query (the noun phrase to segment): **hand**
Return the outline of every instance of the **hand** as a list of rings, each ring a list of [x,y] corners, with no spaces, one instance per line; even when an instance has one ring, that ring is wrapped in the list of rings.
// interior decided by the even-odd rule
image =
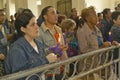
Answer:
[[[107,41],[103,43],[103,47],[110,47],[111,46],[111,42]]]
[[[4,54],[1,53],[0,56],[0,60],[4,60],[5,58]]]
[[[46,58],[48,59],[49,63],[55,62],[57,60],[57,56],[53,53],[51,53],[47,55]]]
[[[61,51],[66,51],[68,49],[68,45],[67,44],[65,45],[60,45],[59,47]]]
[[[113,40],[112,45],[116,45],[115,46],[120,44],[116,41],[114,41]]]

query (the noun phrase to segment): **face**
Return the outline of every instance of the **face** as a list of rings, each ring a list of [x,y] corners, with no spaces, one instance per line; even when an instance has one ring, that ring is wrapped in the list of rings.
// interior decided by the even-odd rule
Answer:
[[[117,7],[117,11],[120,11],[120,7]]]
[[[106,17],[111,18],[111,11],[108,11],[106,15]]]
[[[113,20],[114,24],[118,26],[120,26],[120,14],[116,20]]]
[[[39,29],[37,25],[36,18],[34,16],[29,22],[29,24],[25,27],[27,28],[21,27],[21,31],[25,33],[24,37],[25,36],[27,36],[34,39],[35,38],[39,36]]]
[[[5,12],[4,11],[0,11],[0,24],[4,23],[5,17]]]
[[[89,15],[87,18],[87,21],[92,24],[95,25],[97,24],[97,16],[95,11],[94,10],[90,10]]]
[[[73,16],[77,16],[77,10],[75,9],[73,9],[72,14]]]
[[[51,24],[56,24],[58,20],[58,16],[55,8],[51,7],[50,9],[49,7],[47,14],[45,15],[44,16],[45,21]]]
[[[103,17],[101,13],[99,17],[100,20],[104,18]]]
[[[69,32],[74,32],[74,26],[73,26],[69,28],[68,31]]]

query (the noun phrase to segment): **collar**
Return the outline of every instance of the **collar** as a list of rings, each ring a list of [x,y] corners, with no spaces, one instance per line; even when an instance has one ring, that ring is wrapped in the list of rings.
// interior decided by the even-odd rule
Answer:
[[[25,48],[23,49],[25,49],[29,52],[31,53],[34,49],[33,48],[24,37],[20,37],[22,38],[18,39],[19,41],[18,40],[18,45],[22,45],[21,46]],[[35,42],[36,42],[36,41],[35,40]]]
[[[98,34],[99,30],[95,25],[94,27],[94,31],[92,31],[89,27],[87,23],[86,24],[85,22],[84,27],[87,27],[85,28],[86,30],[86,31],[92,34],[95,32],[97,32]]]
[[[49,31],[49,28],[45,25],[44,21],[41,25],[42,28],[45,33],[48,29]],[[61,31],[61,27],[60,29],[57,25],[54,25],[54,28],[58,31],[56,32],[60,32]]]
[[[45,32],[50,29],[46,26],[44,22],[41,24],[41,26],[44,32]]]

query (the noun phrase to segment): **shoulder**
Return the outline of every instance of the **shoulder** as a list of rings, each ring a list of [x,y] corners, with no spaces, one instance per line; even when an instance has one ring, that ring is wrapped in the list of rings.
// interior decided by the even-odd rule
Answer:
[[[22,37],[20,38],[13,43],[10,47],[10,51],[17,53],[16,52],[16,51],[19,52],[17,51],[22,52],[23,52],[24,48],[25,48],[27,43],[24,37]]]
[[[97,31],[98,32],[102,32],[100,30],[96,25],[95,28]]]
[[[12,46],[17,45],[22,45],[26,42],[25,41],[24,37],[21,37],[15,41],[12,45]]]
[[[84,31],[88,30],[89,27],[88,26],[85,22],[82,26],[83,27],[79,27],[78,29],[83,32],[86,32]]]
[[[115,26],[112,26],[111,31],[111,32],[120,33],[120,28]]]

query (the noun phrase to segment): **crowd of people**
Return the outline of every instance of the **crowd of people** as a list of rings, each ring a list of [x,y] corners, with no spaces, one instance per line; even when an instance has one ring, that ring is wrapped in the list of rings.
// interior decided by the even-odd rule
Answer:
[[[119,32],[120,34],[120,5],[119,3],[117,7],[116,7],[114,12],[110,12],[112,11],[108,8],[106,8],[100,13],[96,13],[95,8],[92,6],[83,9],[80,16],[78,15],[78,11],[74,7],[71,11],[71,15],[72,16],[68,17],[64,14],[62,14],[58,11],[52,6],[48,6],[43,9],[42,10],[40,15],[37,20],[36,18],[30,9],[22,9],[21,7],[20,11],[16,12],[15,15],[10,17],[10,21],[7,20],[4,9],[0,9],[0,76],[2,76],[13,73],[21,71],[39,66],[46,64],[52,63],[57,61],[61,61],[69,58],[75,56],[79,55],[84,54],[91,51],[111,46],[111,44],[117,45],[120,41]],[[62,65],[55,76],[56,80],[61,80],[62,76],[62,70],[63,72]],[[67,70],[69,74],[70,75],[73,71],[73,66],[69,65],[67,66],[71,68]],[[46,80],[52,80],[52,73],[48,73],[47,76]],[[113,51],[115,52],[114,58],[118,58],[118,50]],[[37,80],[37,77],[33,76],[30,80]],[[24,78],[21,78],[21,80],[24,80]],[[78,67],[78,72],[79,70],[79,65]]]

